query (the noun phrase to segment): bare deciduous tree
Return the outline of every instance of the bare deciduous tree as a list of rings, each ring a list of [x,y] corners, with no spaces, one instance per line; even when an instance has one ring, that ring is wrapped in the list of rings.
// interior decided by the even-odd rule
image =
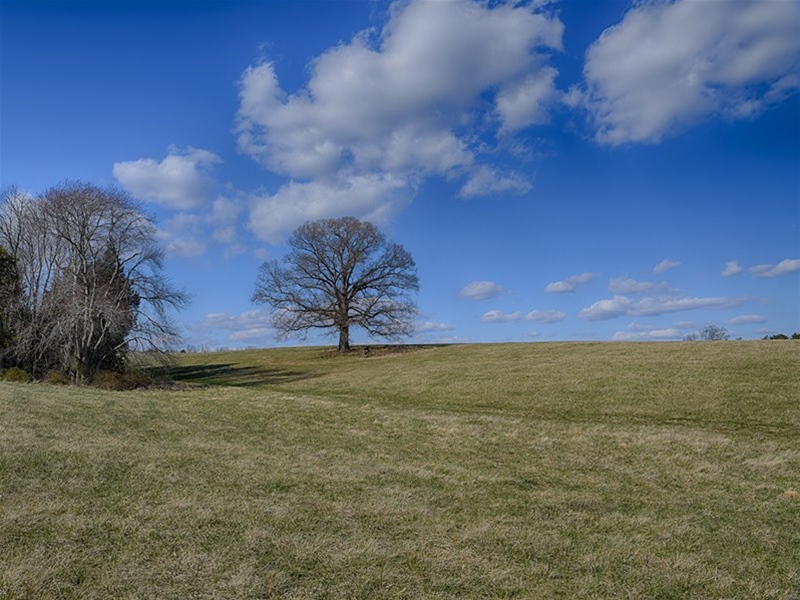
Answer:
[[[262,264],[252,299],[255,303],[271,305],[273,312],[273,323],[280,334],[286,335],[311,329],[327,329],[338,333],[338,351],[343,352],[350,350],[350,328],[354,325],[365,330],[369,335],[397,339],[412,333],[416,307],[410,293],[419,290],[415,261],[402,246],[387,239],[373,224],[349,217],[308,222],[298,228],[287,241],[292,250],[281,261],[273,260]]]
[[[708,324],[699,330],[699,332],[686,335],[684,338],[685,341],[721,341],[728,340],[730,337],[728,330],[726,328],[712,324]]]
[[[162,252],[155,243],[155,228],[152,221],[128,195],[118,190],[80,182],[68,182],[49,189],[41,197],[33,198],[12,190],[6,193],[0,215],[0,242],[15,259],[28,310],[28,318],[17,334],[17,351],[33,374],[38,374],[49,368],[59,368],[76,380],[91,379],[99,369],[118,367],[130,348],[162,351],[178,334],[168,318],[168,308],[182,308],[188,300],[185,294],[170,287],[162,272]]]

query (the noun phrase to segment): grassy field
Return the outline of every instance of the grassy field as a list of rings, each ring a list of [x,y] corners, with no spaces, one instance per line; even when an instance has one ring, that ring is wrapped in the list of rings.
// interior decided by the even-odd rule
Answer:
[[[564,343],[428,347],[399,352],[373,351],[342,357],[320,348],[181,355],[173,376],[187,384],[176,390],[115,392],[42,385],[0,383],[0,598],[688,598],[795,599],[800,591],[800,342]]]

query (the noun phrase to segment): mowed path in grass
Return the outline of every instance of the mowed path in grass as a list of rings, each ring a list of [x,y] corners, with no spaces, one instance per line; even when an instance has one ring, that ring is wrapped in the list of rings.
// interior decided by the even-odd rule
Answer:
[[[191,388],[126,392],[0,383],[0,598],[788,598],[800,588],[800,342],[562,343],[426,347],[388,351],[380,347],[342,357],[323,347],[180,355],[173,375]]]

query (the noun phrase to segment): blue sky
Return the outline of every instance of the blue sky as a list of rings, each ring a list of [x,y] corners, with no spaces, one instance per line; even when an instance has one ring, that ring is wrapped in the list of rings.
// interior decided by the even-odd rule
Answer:
[[[677,340],[709,323],[726,327],[734,338],[800,331],[800,5],[795,1],[562,2],[378,1],[226,2],[0,1],[0,186],[15,185],[35,195],[67,178],[118,185],[137,197],[157,220],[169,278],[193,296],[191,308],[177,315],[189,344],[214,348],[302,343],[296,339],[277,341],[266,309],[249,303],[260,262],[283,255],[286,235],[305,220],[350,215],[374,221],[415,256],[421,285],[416,341]]]

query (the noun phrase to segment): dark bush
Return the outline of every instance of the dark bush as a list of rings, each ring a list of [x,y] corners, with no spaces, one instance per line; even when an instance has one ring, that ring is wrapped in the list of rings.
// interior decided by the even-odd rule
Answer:
[[[30,375],[26,370],[16,367],[11,367],[2,371],[0,376],[4,381],[24,383],[28,383],[30,380]]]
[[[46,373],[43,382],[53,385],[68,385],[70,382],[68,377],[62,372],[53,368]]]
[[[151,376],[144,372],[135,370],[125,372],[107,371],[100,371],[93,379],[93,385],[99,388],[116,391],[123,391],[152,386],[155,382]]]

